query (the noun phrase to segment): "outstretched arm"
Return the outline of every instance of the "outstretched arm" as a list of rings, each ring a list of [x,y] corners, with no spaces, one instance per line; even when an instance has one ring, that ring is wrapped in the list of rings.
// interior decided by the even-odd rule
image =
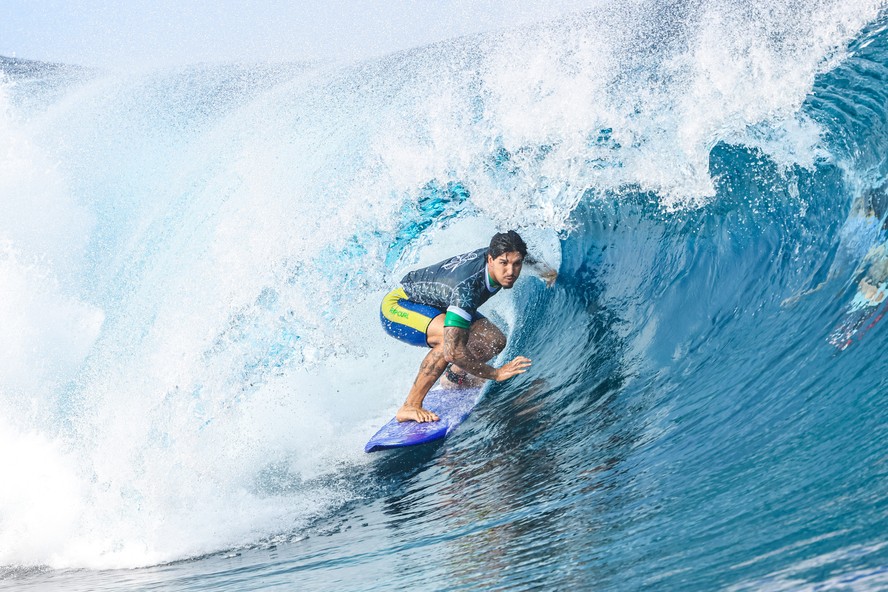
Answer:
[[[469,354],[467,346],[469,331],[458,327],[444,327],[444,352],[446,360],[473,375],[482,378],[502,381],[525,372],[531,364],[530,360],[521,355],[499,368],[495,368],[475,359]]]
[[[537,259],[530,254],[528,254],[524,259],[524,264],[534,273],[544,281],[548,287],[552,287],[556,280],[558,275],[557,271],[544,262]]]

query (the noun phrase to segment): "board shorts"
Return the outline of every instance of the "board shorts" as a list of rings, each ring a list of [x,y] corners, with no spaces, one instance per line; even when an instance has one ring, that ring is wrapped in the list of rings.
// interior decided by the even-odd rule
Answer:
[[[427,340],[427,330],[435,316],[445,314],[446,311],[432,306],[411,301],[401,286],[388,293],[382,300],[380,311],[380,319],[383,327],[389,335],[408,344],[421,347],[429,347]],[[472,315],[472,322],[486,317],[476,311]]]

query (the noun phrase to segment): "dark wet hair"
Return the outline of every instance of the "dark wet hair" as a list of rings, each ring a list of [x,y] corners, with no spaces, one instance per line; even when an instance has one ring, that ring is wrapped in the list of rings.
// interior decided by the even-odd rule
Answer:
[[[488,250],[488,256],[495,259],[505,253],[510,252],[519,252],[523,259],[527,254],[527,246],[523,239],[513,229],[506,232],[495,234],[492,238]]]

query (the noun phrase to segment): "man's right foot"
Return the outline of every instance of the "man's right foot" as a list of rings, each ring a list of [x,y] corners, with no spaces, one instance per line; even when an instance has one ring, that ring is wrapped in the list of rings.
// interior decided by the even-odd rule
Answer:
[[[477,378],[463,371],[453,371],[452,366],[448,366],[445,371],[442,377],[441,386],[445,388],[457,388],[462,389],[479,387],[483,385],[484,379]]]
[[[398,422],[413,421],[420,423],[438,421],[439,417],[434,413],[423,408],[404,405],[398,411],[395,417]]]
[[[451,366],[447,366],[446,370],[445,368],[444,378],[453,385],[457,387],[463,387],[469,378],[468,374],[465,372],[457,372],[453,370]]]

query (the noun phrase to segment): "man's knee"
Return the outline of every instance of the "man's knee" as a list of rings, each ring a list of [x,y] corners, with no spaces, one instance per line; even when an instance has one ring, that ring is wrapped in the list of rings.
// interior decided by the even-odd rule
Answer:
[[[500,329],[491,323],[490,324],[487,331],[485,331],[486,343],[492,352],[494,356],[502,352],[505,348],[507,341],[505,336]]]
[[[504,350],[506,345],[506,338],[500,329],[487,319],[484,318],[473,324],[469,342],[469,349],[473,356],[484,361],[490,360]]]
[[[491,346],[495,352],[495,355],[497,355],[505,349],[507,342],[506,338],[501,331],[497,331],[492,340]]]

